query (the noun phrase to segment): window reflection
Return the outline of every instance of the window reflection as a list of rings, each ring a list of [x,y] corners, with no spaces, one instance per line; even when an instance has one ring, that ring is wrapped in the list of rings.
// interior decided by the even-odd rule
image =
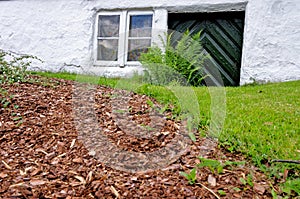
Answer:
[[[120,16],[118,15],[100,15],[99,18],[99,31],[98,36],[103,37],[118,37],[119,35],[119,30]]]
[[[141,53],[143,53],[147,52],[148,48],[151,44],[151,39],[131,39],[133,40],[129,40],[128,45],[128,54],[127,61],[138,61],[139,57],[140,57]]]
[[[103,40],[98,40],[98,51],[97,58],[98,60],[111,61],[117,61],[118,55],[118,39],[113,39],[107,40],[107,39],[105,40],[101,39]]]
[[[151,37],[152,23],[152,15],[131,15],[130,18],[129,30],[130,30],[129,36],[132,37]]]

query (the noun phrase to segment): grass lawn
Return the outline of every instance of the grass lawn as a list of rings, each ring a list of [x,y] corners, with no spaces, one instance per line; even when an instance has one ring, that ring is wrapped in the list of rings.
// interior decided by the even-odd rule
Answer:
[[[300,81],[291,81],[293,82],[276,83],[261,85],[234,87],[223,88],[226,94],[226,114],[224,126],[220,133],[219,140],[220,146],[224,147],[233,152],[241,152],[246,156],[253,160],[253,163],[272,176],[279,177],[279,174],[285,169],[292,169],[292,177],[299,177],[299,173],[300,169],[299,165],[284,163],[271,163],[271,160],[278,159],[300,160]],[[112,79],[89,76],[76,76],[75,74],[61,73],[33,73],[35,74],[47,77],[53,77],[79,81],[82,82],[91,82],[114,87],[116,86],[129,89],[131,88],[133,83],[120,83],[118,79]],[[206,129],[210,122],[211,112],[211,107],[210,105],[212,101],[210,93],[214,92],[214,88],[199,87],[193,88],[197,96],[200,109],[200,123],[202,128]],[[152,96],[160,102],[164,104],[175,104],[174,112],[179,111],[176,105],[176,97],[169,91],[165,88],[157,86],[147,85],[134,85],[136,92]]]
[[[227,108],[225,125],[223,131],[219,140],[223,145],[227,145],[229,150],[236,151],[240,151],[252,158],[255,164],[264,170],[267,169],[265,163],[273,159],[283,159],[300,160],[300,97],[300,81],[277,83],[264,85],[240,87],[234,88],[226,88],[227,100]],[[280,165],[281,168],[289,165]],[[273,169],[274,175],[277,171]],[[281,163],[274,163],[274,166]]]

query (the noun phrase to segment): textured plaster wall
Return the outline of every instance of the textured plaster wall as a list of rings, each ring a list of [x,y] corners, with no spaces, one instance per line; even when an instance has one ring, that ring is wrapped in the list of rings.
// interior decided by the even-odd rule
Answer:
[[[55,71],[64,70],[78,72],[91,72],[117,76],[128,75],[134,70],[140,68],[130,67],[121,68],[117,67],[93,67],[94,48],[93,44],[95,15],[98,11],[117,9],[155,9],[154,28],[160,31],[167,30],[167,12],[205,12],[246,10],[246,20],[242,60],[241,79],[241,84],[251,82],[252,78],[258,81],[280,81],[300,79],[300,60],[298,56],[300,52],[300,5],[299,0],[198,0],[181,1],[161,0],[144,1],[136,0],[112,0],[108,1],[92,0],[18,0],[8,1],[0,1],[0,49],[9,50],[14,52],[35,55],[42,59],[45,63],[37,63],[33,65],[41,70],[50,70]]]
[[[48,1],[38,0],[32,1],[29,0],[25,1],[6,1],[0,2],[0,48],[6,50],[10,50],[14,52],[34,55],[42,59],[45,63],[36,63],[39,69],[57,71],[66,68],[78,69],[75,67],[65,66],[68,65],[87,65],[91,66],[92,41],[93,29],[93,13],[89,7],[87,1],[56,1],[52,0]]]
[[[241,77],[241,84],[251,82],[251,79],[264,82],[269,81],[283,81],[300,79],[300,61],[299,57],[300,53],[300,0],[250,0],[247,6],[246,13],[246,21],[244,37]]]

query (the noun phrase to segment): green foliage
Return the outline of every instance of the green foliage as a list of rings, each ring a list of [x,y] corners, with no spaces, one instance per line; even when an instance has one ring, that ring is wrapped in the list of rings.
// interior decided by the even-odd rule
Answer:
[[[6,83],[23,82],[27,80],[28,76],[27,67],[30,66],[32,58],[33,59],[37,59],[36,57],[28,55],[18,55],[8,52],[6,52],[0,49],[0,83]]]
[[[277,199],[278,197],[278,196],[275,190],[273,189],[272,188],[271,192],[273,199]]]
[[[218,190],[218,192],[220,195],[221,196],[226,196],[226,192],[222,190]]]
[[[248,184],[247,183],[247,181],[243,178],[239,178],[240,182],[244,185]]]
[[[3,108],[7,108],[9,106],[10,102],[10,101],[7,96],[7,92],[5,90],[1,89],[0,92],[0,106],[2,103]]]
[[[13,53],[4,51],[0,49],[0,84],[10,84],[18,82],[23,82],[27,81],[29,76],[28,75],[27,68],[30,64],[32,59],[37,59],[36,57],[28,55],[17,55]],[[5,89],[1,88],[0,89],[0,104],[3,108],[7,108],[11,104],[11,100],[12,96],[9,96],[7,91]]]
[[[190,138],[193,142],[196,142],[196,138],[194,133],[190,132],[188,134]]]
[[[147,100],[146,103],[152,108],[154,108],[154,104],[151,100]]]
[[[236,187],[234,187],[233,190],[237,192],[240,192],[242,190],[240,188]]]
[[[210,172],[215,172],[215,170],[218,174],[222,173],[224,168],[229,166],[230,167],[234,166],[243,165],[246,163],[244,161],[240,162],[226,161],[223,163],[217,160],[208,159],[201,157],[199,157],[200,161],[201,161],[197,166],[201,168],[203,167],[207,167],[212,171]]]
[[[234,166],[238,166],[245,165],[246,162],[244,161],[225,161],[223,164],[224,167],[229,167],[230,168]]]
[[[211,171],[212,172],[213,172],[217,171],[217,173],[221,173],[223,172],[223,168],[222,164],[218,161],[216,160],[208,159],[201,157],[198,158],[201,160],[201,163],[197,164],[197,166],[201,168],[204,167],[208,167]]]
[[[7,91],[8,90],[6,90],[2,88],[0,88],[0,107],[6,108],[11,104],[11,100],[13,97],[14,96],[10,96]]]
[[[181,85],[185,85],[200,86],[202,81],[204,77],[203,66],[205,59],[208,57],[202,53],[203,49],[200,42],[200,38],[201,32],[191,35],[187,30],[183,35],[182,33],[180,40],[174,42],[173,36],[174,32],[168,35],[165,42],[161,37],[161,41],[163,44],[163,52],[159,46],[150,47],[146,53],[141,54],[140,60],[145,68],[145,80],[150,83],[157,85],[168,85],[175,82]]]
[[[247,182],[252,188],[254,186],[253,182],[253,178],[252,174],[248,174],[247,177]]]
[[[300,193],[300,178],[296,178],[298,179],[290,180],[289,180],[283,184],[282,188],[283,192],[289,195],[293,195],[297,194],[299,197]]]
[[[254,186],[253,181],[253,176],[250,174],[248,174],[246,178],[247,179],[241,178],[239,178],[240,182],[244,185],[246,186],[247,184],[251,186],[252,188]]]
[[[184,177],[188,180],[189,184],[193,185],[196,181],[196,172],[197,174],[196,168],[193,168],[189,173],[181,172],[179,174]]]

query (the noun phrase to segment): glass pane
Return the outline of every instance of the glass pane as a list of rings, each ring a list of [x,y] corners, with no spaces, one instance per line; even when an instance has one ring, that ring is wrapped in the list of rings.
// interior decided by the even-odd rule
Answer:
[[[129,30],[130,30],[129,36],[132,37],[151,37],[152,18],[152,15],[131,15],[130,18]]]
[[[118,57],[118,39],[105,39],[103,40],[98,40],[98,51],[97,58],[98,60],[109,61],[117,61]]]
[[[129,39],[128,44],[128,54],[127,61],[138,61],[139,58],[141,53],[143,52],[147,52],[149,46],[150,48],[151,44],[151,39]]]
[[[120,16],[118,15],[100,15],[99,18],[99,29],[98,36],[103,37],[118,37],[119,35],[119,28]]]

